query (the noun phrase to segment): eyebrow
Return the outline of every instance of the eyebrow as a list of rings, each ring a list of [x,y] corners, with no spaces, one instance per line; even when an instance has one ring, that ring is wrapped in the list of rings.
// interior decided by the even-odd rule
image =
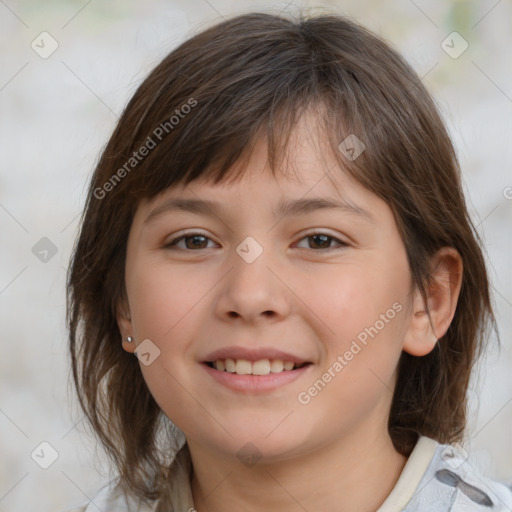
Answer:
[[[302,198],[298,199],[285,201],[280,201],[274,213],[277,217],[282,217],[304,215],[320,210],[331,209],[337,209],[342,211],[360,216],[373,223],[375,222],[375,218],[367,211],[345,199],[340,201],[324,198]],[[182,211],[202,215],[215,215],[221,206],[220,202],[208,200],[177,198],[173,198],[166,201],[159,206],[152,210],[144,222],[146,224],[165,213],[176,211]]]

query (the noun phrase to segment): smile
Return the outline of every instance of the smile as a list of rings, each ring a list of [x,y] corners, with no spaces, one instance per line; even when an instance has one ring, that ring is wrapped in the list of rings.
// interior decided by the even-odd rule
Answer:
[[[296,370],[310,364],[304,363],[297,364],[292,361],[284,361],[280,359],[262,359],[255,361],[250,361],[246,359],[234,359],[228,358],[226,359],[218,359],[214,361],[210,361],[206,363],[209,367],[220,371],[240,375],[251,375],[262,376]]]

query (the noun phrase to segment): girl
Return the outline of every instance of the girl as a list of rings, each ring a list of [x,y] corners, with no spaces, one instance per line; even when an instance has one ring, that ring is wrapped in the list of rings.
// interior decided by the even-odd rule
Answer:
[[[68,316],[73,374],[81,406],[119,471],[119,477],[81,510],[192,511],[299,511],[380,512],[512,510],[512,492],[506,485],[486,479],[471,466],[461,445],[466,424],[466,392],[471,370],[494,320],[482,250],[467,211],[454,149],[432,99],[411,67],[381,39],[344,17],[329,15],[294,20],[255,12],[229,19],[191,38],[169,54],[144,81],[124,111],[94,173],[69,274]]]

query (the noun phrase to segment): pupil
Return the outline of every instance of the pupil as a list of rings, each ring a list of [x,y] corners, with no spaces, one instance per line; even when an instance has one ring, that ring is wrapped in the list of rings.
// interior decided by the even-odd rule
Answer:
[[[189,249],[190,247],[190,246],[195,247],[200,247],[201,244],[204,243],[205,237],[203,236],[195,236],[191,237],[188,237],[188,240],[191,241],[193,240],[193,242],[189,244]],[[198,242],[198,239],[202,239],[202,240]]]
[[[325,235],[313,235],[312,237],[313,239],[317,239],[319,238],[323,240],[325,246],[325,242],[328,242],[329,236]],[[315,240],[315,244],[313,245],[318,245]],[[322,245],[322,242],[320,242],[320,245]],[[329,245],[328,243],[326,244]]]

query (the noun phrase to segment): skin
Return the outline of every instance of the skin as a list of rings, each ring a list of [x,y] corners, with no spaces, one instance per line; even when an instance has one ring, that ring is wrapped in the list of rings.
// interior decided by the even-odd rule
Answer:
[[[127,302],[119,307],[118,320],[125,350],[132,352],[141,341],[149,338],[161,352],[151,365],[140,365],[148,387],[165,414],[186,434],[194,469],[192,488],[196,510],[214,512],[227,509],[248,511],[301,510],[356,512],[374,512],[391,492],[407,460],[394,449],[386,427],[401,350],[419,356],[428,354],[446,331],[454,315],[462,274],[461,258],[453,248],[442,248],[434,258],[434,282],[428,292],[429,322],[425,303],[412,283],[405,250],[389,205],[340,170],[334,159],[329,160],[326,142],[318,132],[313,138],[310,133],[314,120],[305,116],[293,134],[287,167],[274,179],[267,166],[266,140],[258,139],[241,181],[214,185],[199,179],[184,187],[171,188],[149,201],[141,201],[134,218],[128,241],[126,265]],[[251,394],[237,392],[220,385],[205,371],[202,361],[211,350],[234,345],[249,347],[270,346],[299,355],[312,363],[298,379],[269,393]],[[322,376],[365,328],[371,326],[397,302],[402,308],[307,405],[296,398]],[[370,219],[347,210],[328,209],[282,218],[271,213],[281,199],[296,199],[305,197],[342,198],[370,213]],[[145,219],[169,198],[215,199],[220,209],[206,215],[187,212],[164,212],[145,223]],[[264,252],[249,264],[235,250],[248,235],[255,239]],[[244,465],[236,453],[250,441],[263,457],[253,466]],[[165,246],[184,232],[199,233],[207,239],[183,240],[174,249]],[[314,230],[334,238],[326,239],[310,238]],[[126,343],[126,336],[132,336],[136,343]]]

